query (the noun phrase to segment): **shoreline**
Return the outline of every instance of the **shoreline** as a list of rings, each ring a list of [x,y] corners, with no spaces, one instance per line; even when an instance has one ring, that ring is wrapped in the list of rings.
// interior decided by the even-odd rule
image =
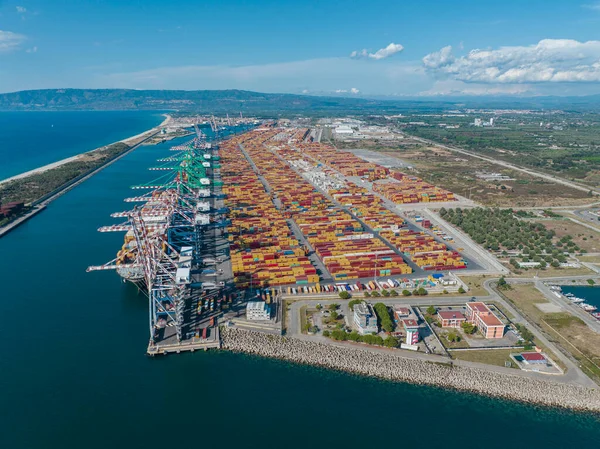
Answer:
[[[94,150],[56,162],[29,172],[24,173],[0,182],[0,186],[5,182],[17,179],[25,178],[32,175],[50,170],[94,152],[105,148],[116,143],[125,143],[129,148],[104,162],[100,165],[66,182],[51,192],[32,202],[32,209],[27,213],[0,227],[0,238],[7,234],[43,210],[53,201],[70,190],[96,174],[105,168],[128,154],[142,145],[146,141],[159,133],[162,126],[170,122],[172,116],[165,114],[167,117],[160,125],[142,133]]]
[[[472,367],[467,367],[407,358],[397,354],[379,354],[366,351],[360,348],[334,346],[287,337],[262,334],[254,331],[233,329],[224,327],[221,331],[222,348],[233,352],[251,354],[300,364],[309,365],[393,381],[421,385],[427,385],[501,399],[505,399],[525,403],[588,412],[600,413],[600,390],[543,380],[522,377],[510,374],[492,372]]]
[[[133,147],[137,146],[137,143],[132,143],[145,137],[149,134],[158,132],[162,127],[167,125],[173,118],[168,114],[163,114],[166,118],[157,126],[143,132],[127,138],[81,153],[25,172],[0,180],[0,185],[7,183],[11,181],[21,179],[33,175],[45,172],[61,166],[70,162],[74,162],[86,156],[94,153],[116,143],[124,143]]]

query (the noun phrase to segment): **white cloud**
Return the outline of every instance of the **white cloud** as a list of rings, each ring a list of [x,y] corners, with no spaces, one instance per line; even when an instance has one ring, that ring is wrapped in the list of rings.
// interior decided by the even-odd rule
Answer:
[[[15,33],[8,31],[4,31],[0,30],[0,52],[9,52],[18,49],[23,41],[26,39],[23,35]]]
[[[360,90],[356,88],[354,88],[354,87],[350,89],[350,93],[355,94],[361,93],[360,92]]]
[[[400,44],[391,43],[386,47],[380,49],[373,53],[371,53],[366,49],[351,52],[350,57],[353,58],[368,58],[376,60],[379,60],[387,58],[397,53],[401,52],[405,48]]]
[[[582,8],[589,9],[597,11],[600,11],[600,1],[590,4],[584,4],[580,6],[584,7]]]
[[[495,50],[486,50],[478,49],[472,50],[465,56],[455,57],[450,46],[425,56],[422,61],[425,69],[436,75],[467,82],[480,83],[539,83],[600,82],[600,41],[580,42],[568,39],[545,39],[534,45],[526,46],[501,47]]]
[[[236,66],[220,65],[198,65],[167,67],[160,67],[137,71],[126,71],[121,68],[105,67],[89,69],[87,74],[93,77],[86,86],[102,88],[173,89],[241,89],[265,92],[301,92],[305,90],[311,93],[333,93],[337,90],[346,90],[338,93],[384,93],[395,92],[402,93],[417,92],[427,88],[431,83],[423,74],[424,70],[418,62],[398,61],[383,65],[375,64],[367,64],[345,57],[339,58],[326,58],[257,65]],[[339,86],[350,86],[345,88]]]
[[[36,53],[38,49],[37,45],[36,47],[35,45],[34,47],[26,49],[26,53]]]
[[[16,8],[17,12],[23,14],[27,12],[27,9],[25,7],[21,6],[16,6]]]

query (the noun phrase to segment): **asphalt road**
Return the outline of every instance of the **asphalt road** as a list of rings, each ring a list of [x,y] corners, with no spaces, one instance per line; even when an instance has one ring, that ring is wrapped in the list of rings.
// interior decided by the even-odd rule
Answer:
[[[563,362],[567,369],[566,374],[552,376],[550,380],[595,388],[599,387],[593,381],[582,372],[578,365],[565,355],[536,328],[532,325],[510,304],[501,297],[489,286],[498,279],[490,279],[484,282],[484,286],[489,294],[485,296],[478,296],[477,299],[483,301],[492,301],[502,306],[507,312],[513,316],[513,322],[527,326],[537,339],[548,348]],[[351,316],[346,301],[328,298],[320,299],[300,299],[293,302],[290,306],[288,314],[287,335],[296,338],[321,342],[341,347],[346,345],[321,336],[304,335],[300,331],[300,320],[299,309],[303,306],[315,307],[319,303],[324,304],[339,303],[343,315]],[[461,297],[424,297],[417,299],[412,297],[392,298],[377,298],[377,302],[382,302],[389,305],[416,305],[422,306],[435,305],[451,305],[468,302],[471,296],[463,296]],[[457,365],[473,367],[490,371],[548,380],[548,376],[540,373],[530,372],[460,360],[451,361]],[[437,355],[420,353],[409,351],[397,350],[397,354],[406,358],[426,360],[436,362],[449,363],[449,358]],[[389,350],[376,347],[361,345],[364,350],[389,353]],[[534,282],[534,279],[517,279],[521,282],[525,281]]]

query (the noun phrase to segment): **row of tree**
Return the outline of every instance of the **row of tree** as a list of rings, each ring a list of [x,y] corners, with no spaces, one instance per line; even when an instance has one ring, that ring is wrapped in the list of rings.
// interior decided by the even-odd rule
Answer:
[[[392,332],[394,328],[394,324],[391,316],[389,310],[385,304],[381,303],[376,303],[373,307],[378,319],[381,329],[388,333]]]
[[[369,334],[365,335],[360,335],[357,331],[347,332],[341,329],[337,329],[330,331],[327,330],[323,331],[323,336],[331,338],[337,341],[350,341],[367,343],[367,344],[383,346],[392,348],[398,346],[399,342],[395,337],[389,336],[384,339],[378,335],[373,335]]]

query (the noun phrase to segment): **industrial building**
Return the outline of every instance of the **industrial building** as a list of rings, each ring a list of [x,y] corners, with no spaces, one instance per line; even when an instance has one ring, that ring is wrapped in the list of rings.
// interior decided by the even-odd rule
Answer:
[[[466,317],[468,321],[475,325],[485,338],[502,338],[504,334],[505,325],[491,310],[487,305],[481,302],[466,303]]]
[[[465,322],[466,322],[466,318],[462,312],[456,311],[447,310],[443,311],[438,311],[438,318],[443,328],[447,327],[458,328]]]
[[[247,320],[256,321],[262,321],[270,319],[270,309],[265,302],[261,301],[253,301],[247,303],[246,310],[246,316]]]
[[[377,318],[371,305],[364,302],[354,305],[354,315],[353,319],[359,333],[362,335],[378,332],[378,327]]]

